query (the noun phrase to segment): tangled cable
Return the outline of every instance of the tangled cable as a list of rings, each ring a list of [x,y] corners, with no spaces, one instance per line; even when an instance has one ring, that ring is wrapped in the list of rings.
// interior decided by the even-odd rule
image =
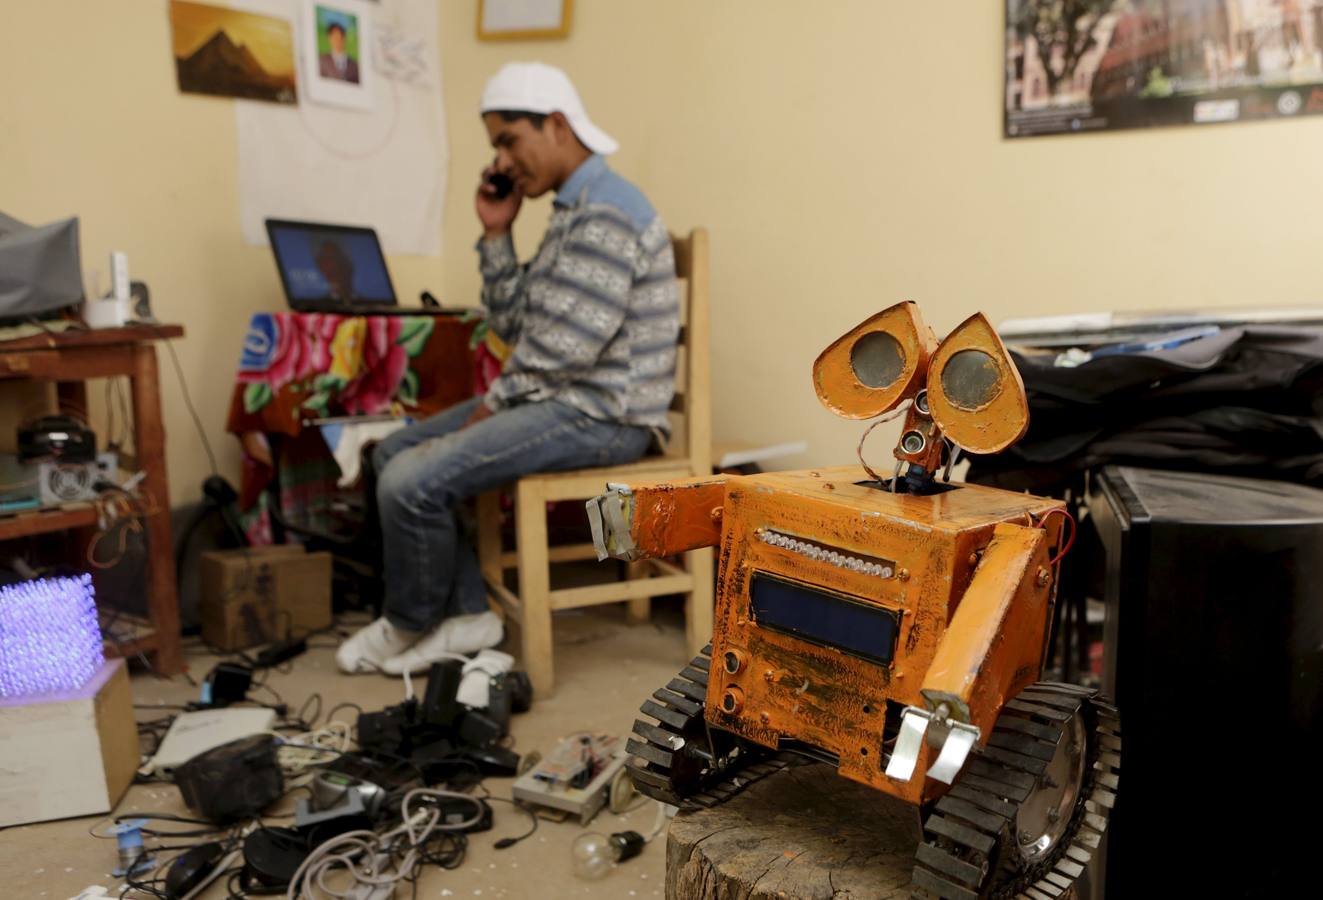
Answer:
[[[401,803],[402,824],[380,834],[367,830],[351,831],[331,839],[314,849],[297,870],[286,892],[286,900],[315,900],[361,896],[360,887],[394,887],[401,882],[414,878],[418,867],[427,855],[427,844],[435,838],[448,833],[461,832],[479,822],[485,811],[479,798],[455,792],[417,787],[406,794]],[[458,822],[441,822],[442,811],[437,807],[413,809],[414,802],[419,799],[456,799],[472,803],[475,811],[471,818]],[[330,879],[341,873],[348,876],[349,884],[344,887],[332,887]]]
[[[1077,535],[1077,524],[1073,516],[1063,507],[1055,507],[1048,510],[1035,520],[1035,527],[1045,527],[1046,520],[1053,514],[1063,515],[1070,524],[1070,534],[1063,547],[1048,563],[1049,567],[1055,566],[1066,554],[1072,547]]]
[[[864,432],[857,447],[857,455],[862,466],[871,478],[879,483],[883,483],[884,479],[864,461],[863,450],[864,443],[871,431],[879,425],[893,420],[903,413],[910,406],[910,401],[906,400],[895,409],[872,422]]]

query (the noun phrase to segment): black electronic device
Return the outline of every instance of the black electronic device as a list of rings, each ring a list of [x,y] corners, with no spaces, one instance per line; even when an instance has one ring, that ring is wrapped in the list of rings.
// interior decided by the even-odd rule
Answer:
[[[96,461],[96,436],[84,422],[76,417],[62,414],[37,417],[19,426],[17,434],[18,458],[24,462],[51,460],[63,463],[91,463]]]
[[[421,711],[423,720],[428,724],[443,727],[450,727],[465,709],[456,697],[462,675],[462,662],[458,660],[443,660],[435,663],[430,667]]]
[[[533,700],[533,692],[531,682],[527,672],[522,670],[516,670],[505,673],[504,680],[505,686],[509,690],[511,698],[511,712],[518,714],[528,712],[531,708]]]
[[[478,821],[460,830],[464,833],[478,833],[488,831],[493,827],[493,816],[492,809],[486,801],[481,799],[440,798],[434,801],[440,812],[439,824],[453,826],[473,818],[475,799],[482,811]]]
[[[292,828],[278,827],[263,827],[255,830],[245,838],[243,848],[244,864],[242,882],[246,892],[256,893],[255,886],[263,889],[284,888],[288,885],[311,850],[307,836]],[[270,889],[261,893],[273,893]]]
[[[1102,552],[1104,618],[1103,690],[1115,698],[1122,715],[1125,750],[1121,791],[1101,848],[1101,865],[1090,866],[1093,897],[1275,897],[1299,895],[1300,862],[1314,853],[1316,831],[1285,825],[1323,802],[1323,778],[1316,765],[1323,729],[1323,491],[1293,483],[1111,465],[1092,477],[1086,527],[1095,528]],[[1245,830],[1231,823],[1281,823],[1261,853],[1245,854]],[[1216,866],[1135,866],[1135,860],[1159,847],[1162,858],[1218,860]],[[1228,735],[1224,748],[1208,743],[1214,731]]]
[[[271,644],[258,652],[255,658],[256,665],[260,668],[270,668],[302,654],[307,651],[307,641],[305,637],[296,639],[289,639]]]
[[[506,733],[506,728],[484,710],[468,708],[458,720],[458,735],[460,743],[468,747],[483,748],[495,746]]]
[[[484,776],[507,777],[514,777],[517,773],[520,758],[519,754],[507,748],[496,746],[483,748],[473,747],[467,748],[461,752],[463,757],[477,764],[479,770]]]
[[[180,900],[190,894],[209,879],[215,872],[217,867],[226,855],[225,847],[219,841],[209,841],[190,848],[172,861],[167,869],[165,877],[165,895],[172,900]]]
[[[373,228],[335,224],[273,219],[265,219],[266,230],[290,307],[299,312],[338,312],[377,313],[397,308],[397,300],[377,234]]]
[[[209,820],[223,824],[254,816],[281,797],[284,791],[283,775],[276,758],[275,739],[272,735],[258,734],[232,741],[193,757],[174,770],[174,779],[187,806]]]
[[[507,175],[499,172],[493,172],[486,177],[486,183],[492,187],[493,191],[492,195],[495,199],[500,200],[507,198],[514,190],[514,180]]]
[[[364,753],[391,758],[407,758],[412,748],[411,735],[414,718],[413,712],[417,703],[405,703],[376,712],[362,714],[357,718],[356,735],[357,743]]]
[[[322,767],[324,773],[340,773],[362,781],[369,782],[380,786],[388,791],[395,791],[406,786],[422,786],[417,783],[418,771],[408,760],[394,759],[383,762],[357,752],[348,752],[340,755]]]
[[[203,689],[203,706],[225,706],[245,699],[252,684],[252,668],[242,663],[227,661],[217,664],[206,677]]]

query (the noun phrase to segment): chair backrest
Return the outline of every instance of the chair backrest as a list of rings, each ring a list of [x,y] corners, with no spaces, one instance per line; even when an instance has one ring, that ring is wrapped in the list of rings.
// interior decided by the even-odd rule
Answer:
[[[686,236],[672,236],[676,273],[679,280],[681,325],[676,370],[676,394],[671,406],[672,440],[667,455],[683,455],[690,459],[695,475],[708,475],[711,471],[711,410],[709,342],[709,243],[706,228],[695,228]]]

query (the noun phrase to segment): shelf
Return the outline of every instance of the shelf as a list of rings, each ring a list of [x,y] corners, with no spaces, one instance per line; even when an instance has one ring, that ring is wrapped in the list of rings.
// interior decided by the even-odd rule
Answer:
[[[0,518],[0,540],[7,540],[51,532],[95,525],[97,520],[97,513],[94,505],[85,503],[21,512]]]

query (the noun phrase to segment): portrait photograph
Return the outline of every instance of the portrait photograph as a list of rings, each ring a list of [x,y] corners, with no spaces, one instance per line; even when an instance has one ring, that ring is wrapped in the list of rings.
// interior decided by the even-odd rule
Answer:
[[[373,81],[373,17],[376,6],[363,0],[304,0],[300,22],[299,44],[303,67],[304,96],[313,103],[357,109],[370,109],[374,106]]]

